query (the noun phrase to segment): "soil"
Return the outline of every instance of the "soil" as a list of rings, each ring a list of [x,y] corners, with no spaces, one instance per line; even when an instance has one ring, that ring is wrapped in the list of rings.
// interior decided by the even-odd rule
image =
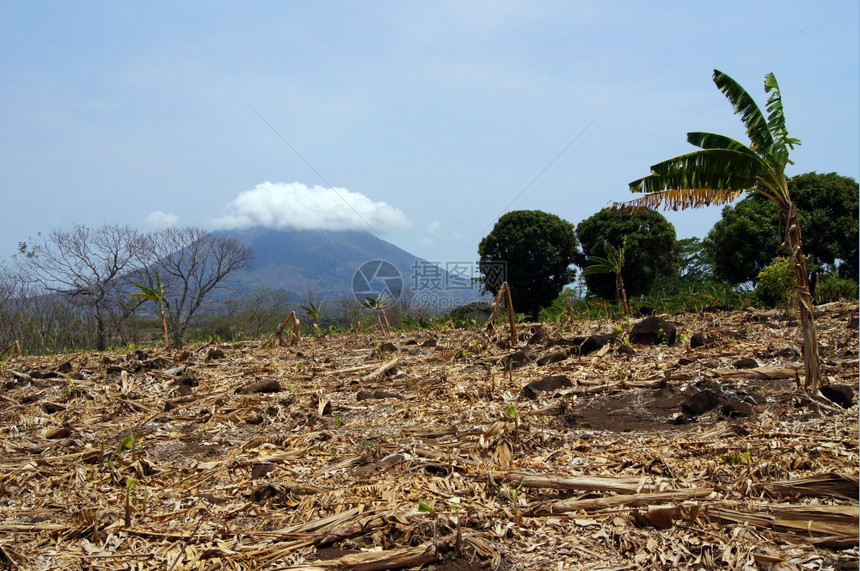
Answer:
[[[817,316],[825,382],[850,386],[851,405],[848,409],[804,389],[797,323],[776,312],[749,311],[662,316],[676,325],[679,339],[672,345],[628,345],[623,339],[634,322],[580,321],[564,324],[520,324],[512,347],[506,323],[492,330],[445,328],[308,338],[288,347],[267,341],[6,359],[0,373],[0,569],[431,569],[448,571],[554,569],[857,569],[858,430],[856,396],[858,372],[857,304],[827,304]],[[704,397],[714,407],[692,413],[691,402]],[[584,355],[582,338],[605,336]],[[526,385],[553,376],[543,389],[523,392]],[[708,343],[691,348],[695,333]]]

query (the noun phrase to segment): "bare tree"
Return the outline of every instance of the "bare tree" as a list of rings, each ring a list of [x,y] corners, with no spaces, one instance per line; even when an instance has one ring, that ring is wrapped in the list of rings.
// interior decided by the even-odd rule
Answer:
[[[144,265],[141,271],[145,277],[135,280],[152,288],[156,287],[155,274],[159,274],[163,283],[170,334],[176,344],[180,344],[192,318],[215,288],[223,284],[224,279],[236,271],[250,267],[252,259],[252,251],[235,239],[213,234],[195,227],[165,229],[146,236],[141,254],[143,260],[154,260],[149,264]]]
[[[120,292],[119,286],[125,274],[133,269],[137,260],[137,250],[140,243],[140,234],[128,226],[106,225],[96,228],[75,225],[71,230],[54,230],[46,237],[41,237],[31,244],[21,243],[19,247],[20,255],[16,257],[24,274],[41,286],[45,292],[57,294],[86,309],[95,323],[96,346],[99,351],[107,348],[107,326],[110,309]]]

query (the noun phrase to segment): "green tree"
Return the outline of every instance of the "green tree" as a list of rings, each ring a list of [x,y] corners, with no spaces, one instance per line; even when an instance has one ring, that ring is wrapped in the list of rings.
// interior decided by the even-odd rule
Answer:
[[[480,261],[479,267],[484,288],[493,295],[497,294],[503,282],[507,281],[510,286],[515,309],[529,314],[534,321],[538,321],[540,309],[549,305],[567,284],[575,279],[575,271],[572,267],[577,243],[573,225],[555,215],[536,210],[511,211],[500,218],[490,233],[481,240],[478,250]],[[500,280],[498,270],[505,267],[505,278]]]
[[[779,207],[767,198],[754,194],[743,199],[733,206],[727,206],[723,209],[722,217],[709,232],[704,241],[705,246],[713,260],[715,277],[733,285],[757,281],[758,275],[778,255],[782,241],[779,234],[778,216]]]
[[[765,116],[751,96],[734,79],[715,69],[712,79],[741,117],[751,142],[749,146],[723,135],[699,132],[688,133],[687,141],[700,149],[651,166],[651,175],[630,183],[630,190],[646,196],[615,206],[618,208],[687,208],[729,203],[745,191],[758,193],[777,204],[785,224],[786,241],[798,280],[797,296],[800,309],[806,389],[815,389],[820,385],[821,377],[813,303],[809,287],[807,264],[804,252],[799,218],[790,194],[785,169],[790,162],[788,152],[801,142],[788,136],[780,90],[775,76],[771,73],[765,75],[764,88],[769,95]]]
[[[813,172],[796,176],[789,180],[789,187],[804,233],[804,247],[812,276],[829,267],[838,266],[840,276],[858,280],[858,184],[855,180],[832,173],[818,174]],[[734,284],[757,280],[758,273],[772,262],[781,253],[783,241],[781,230],[785,222],[780,220],[780,208],[770,200],[758,194],[751,194],[732,206],[725,207],[721,219],[708,234],[706,244],[714,259],[716,273],[719,278]]]
[[[605,252],[604,243],[625,244],[624,277],[626,291],[629,296],[640,296],[648,293],[659,278],[673,275],[677,262],[674,246],[676,238],[674,226],[659,212],[644,209],[628,212],[614,212],[609,208],[605,208],[592,216],[581,221],[575,229],[580,248],[575,256],[575,263],[582,268],[592,265],[591,259],[595,256],[601,257]],[[589,291],[605,299],[616,298],[616,284],[614,275],[591,273],[584,276]]]

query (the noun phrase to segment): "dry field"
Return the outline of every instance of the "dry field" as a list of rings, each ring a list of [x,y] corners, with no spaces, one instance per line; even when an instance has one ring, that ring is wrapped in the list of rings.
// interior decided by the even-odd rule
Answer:
[[[162,569],[166,570],[323,569],[551,570],[574,569],[858,569],[858,348],[857,305],[829,304],[818,315],[824,373],[829,383],[853,386],[849,408],[798,389],[798,325],[775,312],[750,311],[673,315],[680,337],[674,345],[627,345],[618,341],[582,355],[573,337],[612,332],[617,323],[578,321],[567,327],[520,324],[518,347],[510,348],[507,325],[487,330],[435,329],[394,333],[386,339],[369,333],[317,338],[286,347],[255,342],[138,351],[7,358],[0,369],[0,569]],[[523,386],[546,377],[556,377],[553,389],[523,394]],[[691,349],[696,332],[711,342]]]

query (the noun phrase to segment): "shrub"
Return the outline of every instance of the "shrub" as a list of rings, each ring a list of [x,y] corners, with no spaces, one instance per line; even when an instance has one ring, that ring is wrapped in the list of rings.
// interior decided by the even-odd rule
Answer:
[[[858,285],[855,281],[846,278],[842,278],[835,274],[830,273],[819,276],[816,288],[816,303],[826,303],[839,300],[858,300]]]
[[[772,264],[761,270],[758,275],[758,282],[753,294],[754,299],[763,306],[771,308],[782,307],[788,309],[792,294],[797,286],[796,278],[792,260],[784,257],[777,257]]]

